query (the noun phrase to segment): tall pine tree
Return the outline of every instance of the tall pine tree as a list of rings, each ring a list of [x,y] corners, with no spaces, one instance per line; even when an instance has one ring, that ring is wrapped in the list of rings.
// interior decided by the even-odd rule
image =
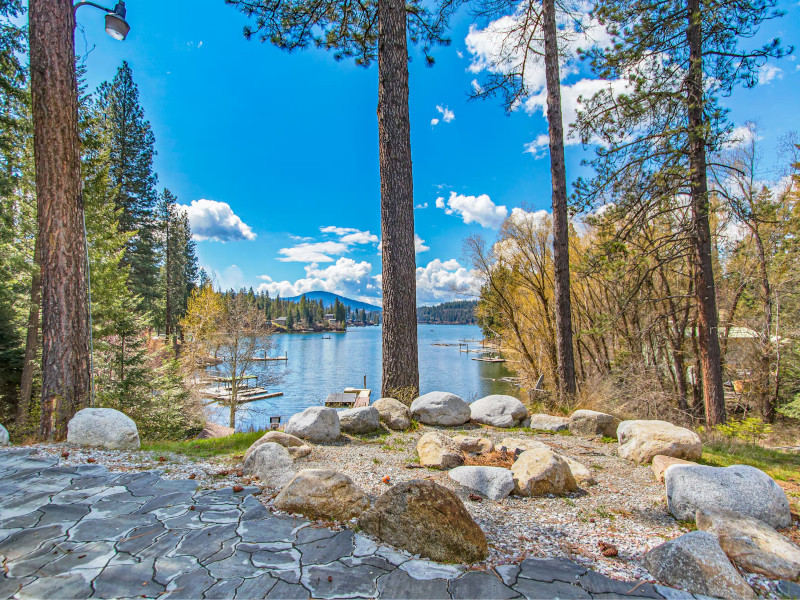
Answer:
[[[159,293],[157,284],[158,274],[155,227],[156,189],[157,177],[153,170],[153,164],[155,137],[140,105],[138,87],[134,82],[131,68],[127,62],[123,62],[111,83],[104,82],[97,91],[98,112],[102,117],[102,127],[106,130],[109,166],[108,171],[115,207],[120,210],[119,227],[121,231],[132,234],[127,242],[123,264],[130,266],[129,288],[132,293],[140,297],[142,310],[155,312]]]
[[[740,48],[740,43],[755,36],[764,20],[777,17],[776,0],[637,0],[598,0],[594,13],[614,37],[610,48],[590,52],[594,68],[604,79],[622,79],[628,85],[624,93],[615,93],[610,85],[587,102],[580,119],[580,130],[585,143],[601,141],[593,164],[597,176],[590,181],[578,181],[578,195],[583,205],[592,207],[611,200],[628,225],[624,231],[637,231],[638,221],[669,210],[684,222],[678,237],[689,238],[693,254],[695,303],[698,311],[698,339],[707,422],[713,425],[726,421],[718,327],[717,297],[713,267],[708,176],[708,155],[720,149],[729,127],[719,99],[730,94],[737,84],[756,85],[759,71],[768,58],[784,54],[777,38],[754,50]]]

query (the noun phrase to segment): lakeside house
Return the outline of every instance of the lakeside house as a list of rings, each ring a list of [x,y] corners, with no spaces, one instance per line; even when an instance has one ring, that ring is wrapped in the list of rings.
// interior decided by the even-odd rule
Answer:
[[[287,323],[287,317],[279,317],[274,320],[275,324],[282,327],[286,327]]]

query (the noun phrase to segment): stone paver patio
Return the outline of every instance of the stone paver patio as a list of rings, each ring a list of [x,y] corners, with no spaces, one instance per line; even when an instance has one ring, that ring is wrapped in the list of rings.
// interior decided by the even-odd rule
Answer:
[[[198,490],[194,481],[163,480],[154,472],[114,473],[99,465],[59,467],[54,459],[38,457],[31,449],[0,450],[0,557],[4,568],[0,573],[0,598],[354,598],[610,598],[693,598],[691,594],[645,583],[615,581],[564,559],[527,559],[519,565],[506,565],[489,572],[470,571],[414,558],[348,530],[335,531],[298,519],[273,515],[253,495],[257,487],[234,493],[232,488],[213,491]]]

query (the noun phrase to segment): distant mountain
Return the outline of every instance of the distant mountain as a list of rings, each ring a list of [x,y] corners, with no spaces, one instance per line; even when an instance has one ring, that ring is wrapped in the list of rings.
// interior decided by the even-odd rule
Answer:
[[[334,305],[336,298],[347,307],[353,310],[358,310],[363,309],[368,312],[382,312],[382,307],[375,305],[347,298],[333,293],[322,291],[313,291],[294,297],[280,298],[290,302],[299,302],[302,296],[305,296],[307,300],[312,300],[317,301],[322,299],[325,306]]]

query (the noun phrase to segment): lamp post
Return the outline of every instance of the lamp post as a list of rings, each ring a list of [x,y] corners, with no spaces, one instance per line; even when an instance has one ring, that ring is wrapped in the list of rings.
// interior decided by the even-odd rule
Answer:
[[[87,1],[82,1],[75,4],[73,10],[77,13],[77,9],[83,6],[90,6],[102,10],[106,12],[105,21],[106,24],[105,29],[109,36],[119,41],[124,41],[130,30],[130,26],[126,20],[126,11],[125,2],[119,1],[116,5],[113,10],[96,3]]]
[[[75,12],[84,2],[73,4],[73,0],[29,0],[29,19],[30,66],[37,202],[38,237],[41,252],[42,370],[40,436],[46,439],[59,439],[65,437],[67,423],[74,413],[87,405],[90,397],[90,329],[88,321],[88,306],[86,243],[83,222],[83,207],[80,145],[78,127],[78,95],[75,62]],[[91,5],[106,11],[106,30],[115,38],[124,39],[128,32],[124,5],[121,1],[112,12],[98,5]]]

